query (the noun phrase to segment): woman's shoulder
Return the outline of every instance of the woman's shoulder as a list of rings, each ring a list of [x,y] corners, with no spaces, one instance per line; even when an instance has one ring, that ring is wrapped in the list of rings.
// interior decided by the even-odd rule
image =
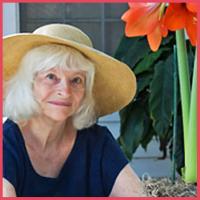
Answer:
[[[21,186],[21,184],[20,180],[23,180],[24,174],[24,155],[22,145],[22,141],[20,137],[20,131],[16,123],[9,119],[7,119],[3,124],[3,177],[11,183],[14,187],[17,192],[19,189],[19,182]]]
[[[112,134],[106,126],[104,126],[97,124],[95,124],[90,127],[82,130],[81,132],[88,135],[90,137],[96,138],[98,139],[102,138],[103,139],[109,137],[113,138]]]
[[[12,143],[12,145],[16,145],[21,141],[20,134],[20,130],[17,124],[13,121],[9,119],[7,119],[3,124],[3,141],[5,146],[8,143]]]
[[[16,130],[17,128],[17,124],[13,121],[9,119],[5,119],[7,120],[3,123],[3,131],[4,133],[8,131]]]

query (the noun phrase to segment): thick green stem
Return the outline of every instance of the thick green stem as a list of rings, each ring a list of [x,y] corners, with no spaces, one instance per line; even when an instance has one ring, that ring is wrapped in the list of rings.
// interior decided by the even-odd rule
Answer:
[[[189,183],[195,183],[197,180],[197,50],[196,48],[194,67],[193,72],[193,76],[191,94],[191,98],[189,114],[188,136],[188,146],[187,148],[189,149],[186,149],[187,155],[185,159],[185,181]]]
[[[187,162],[188,150],[189,148],[187,144],[188,138],[188,129],[189,115],[190,95],[190,87],[189,74],[189,70],[187,54],[186,47],[184,30],[183,29],[181,30],[177,30],[176,33],[176,37],[178,64],[178,70],[180,86],[181,101],[182,111],[183,122],[184,142],[185,162]]]

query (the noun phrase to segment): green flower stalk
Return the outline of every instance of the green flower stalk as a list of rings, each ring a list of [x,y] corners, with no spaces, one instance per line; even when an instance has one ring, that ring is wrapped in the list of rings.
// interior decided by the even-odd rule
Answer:
[[[196,182],[196,66],[195,68],[194,66],[192,91],[190,95],[190,89],[189,68],[186,47],[184,30],[183,29],[181,30],[177,30],[176,33],[177,52],[178,64],[178,72],[179,76],[181,101],[183,121],[184,143],[184,150],[185,166],[183,170],[183,179],[187,182]],[[197,65],[195,60],[195,66]]]
[[[194,66],[193,77],[192,84],[191,97],[189,113],[189,120],[188,131],[186,152],[185,159],[186,160],[185,165],[185,181],[188,182],[196,182],[197,178],[197,48],[196,50]]]

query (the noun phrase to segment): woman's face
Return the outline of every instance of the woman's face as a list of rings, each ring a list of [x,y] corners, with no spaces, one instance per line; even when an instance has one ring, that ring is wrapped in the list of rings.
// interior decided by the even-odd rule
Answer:
[[[49,70],[38,72],[35,77],[33,87],[33,93],[42,110],[42,114],[51,119],[55,121],[64,121],[75,113],[79,107],[84,97],[85,92],[86,78],[86,73],[80,70],[78,71],[66,70],[55,67]]]

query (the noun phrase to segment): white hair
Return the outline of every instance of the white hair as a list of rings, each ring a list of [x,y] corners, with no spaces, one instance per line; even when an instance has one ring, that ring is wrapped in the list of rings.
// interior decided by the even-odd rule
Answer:
[[[4,111],[4,116],[5,116],[15,121],[27,120],[36,115],[40,112],[39,106],[33,95],[33,89],[32,91],[34,77],[37,72],[50,69],[56,66],[67,69],[77,69],[86,71],[86,90],[84,99],[81,105],[77,111],[73,116],[73,124],[76,129],[82,129],[90,126],[96,122],[95,103],[92,94],[93,83],[94,81],[95,68],[93,63],[77,50],[73,48],[62,45],[52,44],[44,45],[32,49],[26,53],[21,62],[19,69],[15,75],[9,81],[5,83],[5,88]]]

